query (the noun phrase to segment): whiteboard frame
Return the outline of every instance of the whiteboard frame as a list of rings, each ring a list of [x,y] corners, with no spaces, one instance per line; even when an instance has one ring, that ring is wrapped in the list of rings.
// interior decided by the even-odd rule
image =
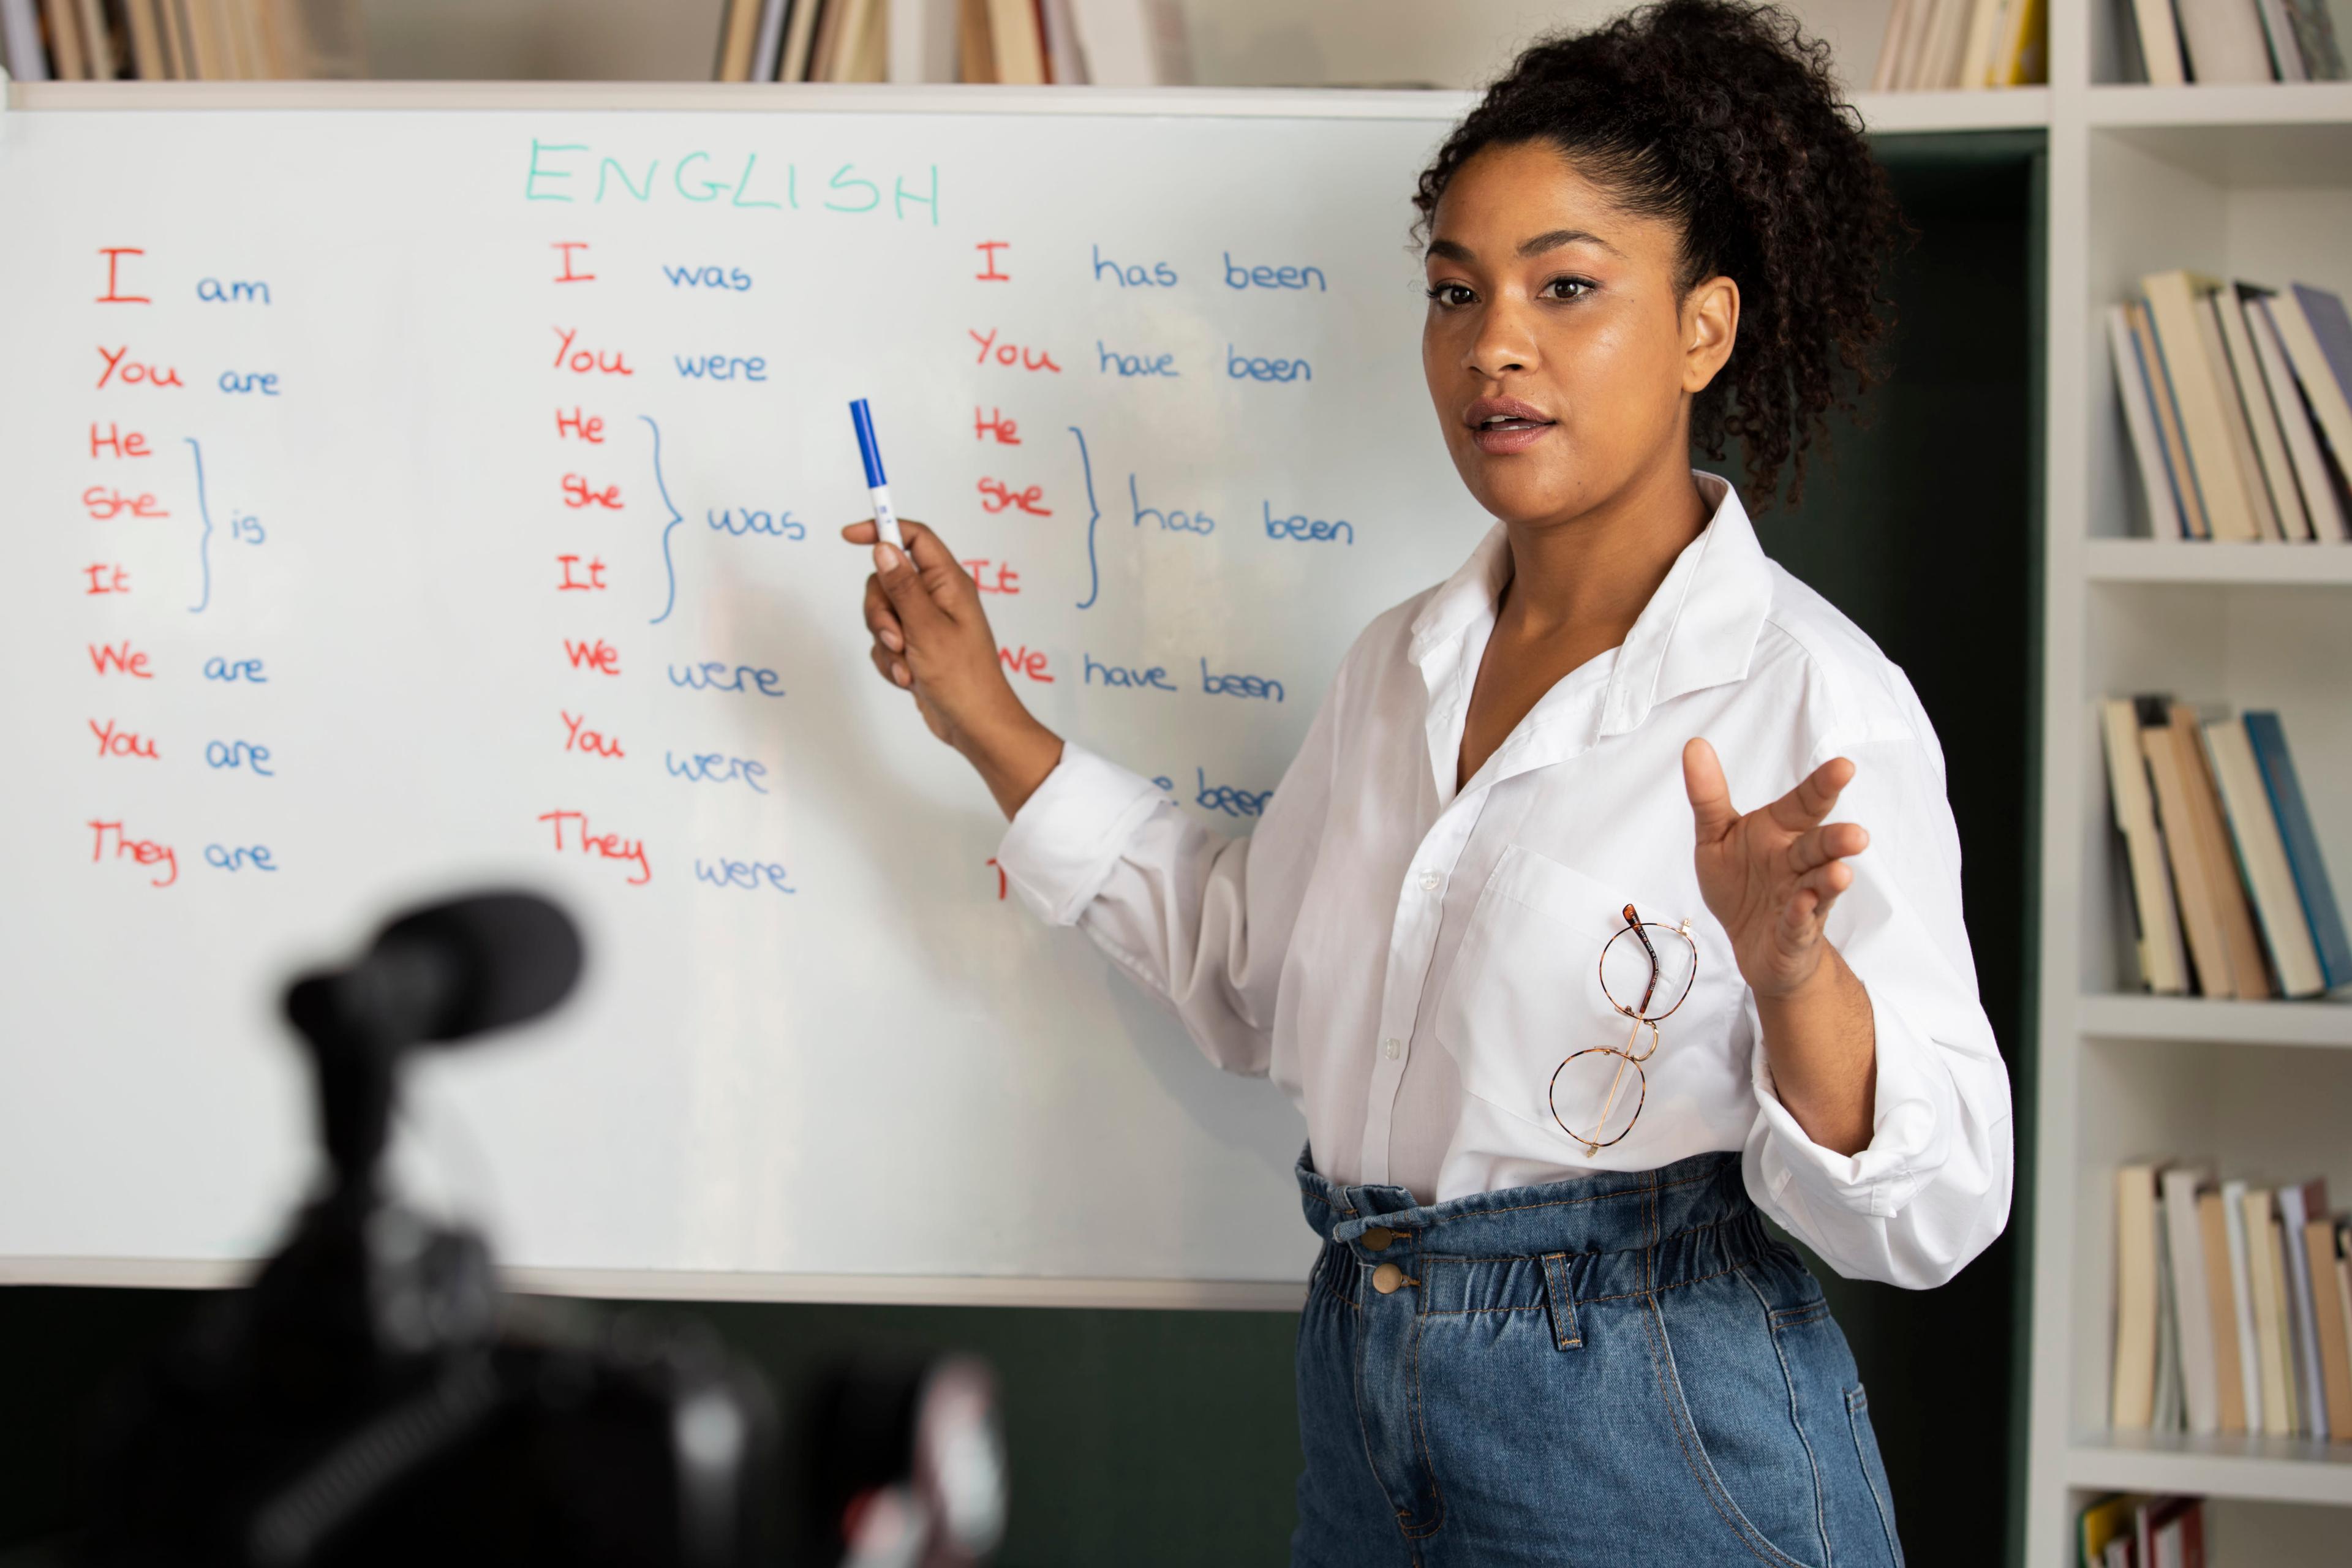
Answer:
[[[451,81],[16,82],[0,71],[0,110],[34,112],[203,111],[649,111],[1055,115],[1452,121],[1478,101],[1475,92],[1433,89],[1019,87],[986,85],[877,85]],[[644,1269],[521,1268],[503,1271],[509,1287],[523,1293],[617,1299],[940,1306],[998,1306],[1297,1311],[1305,1300],[1305,1282],[818,1274]],[[0,1257],[0,1284],[215,1289],[240,1283],[256,1266],[252,1260]],[[2000,94],[1856,94],[1855,102],[1872,131],[1897,132],[2046,125],[2050,115],[2046,89],[2019,89]]]
[[[0,104],[32,111],[205,110],[453,110],[735,111],[926,114],[1103,115],[1198,118],[1384,120],[1443,122],[1461,118],[1479,100],[1476,92],[1449,89],[1024,87],[975,84],[725,84],[698,82],[445,81],[303,80],[299,81],[6,83]],[[1872,134],[2048,128],[2053,112],[2047,87],[1986,91],[1855,93],[1849,98]]]

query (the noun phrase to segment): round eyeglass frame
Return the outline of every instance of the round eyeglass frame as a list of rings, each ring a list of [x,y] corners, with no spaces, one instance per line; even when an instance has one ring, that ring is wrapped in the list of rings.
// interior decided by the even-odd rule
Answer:
[[[1612,1007],[1634,1024],[1623,1047],[1591,1047],[1571,1053],[1554,1069],[1547,1088],[1547,1108],[1563,1132],[1584,1145],[1588,1155],[1614,1145],[1630,1133],[1646,1105],[1646,1073],[1642,1065],[1653,1057],[1660,1042],[1659,1023],[1677,1011],[1696,986],[1698,953],[1688,919],[1676,925],[1642,920],[1630,902],[1621,911],[1626,924],[1605,942],[1596,967],[1596,978]],[[1576,1060],[1590,1055],[1610,1055],[1621,1058],[1596,1130],[1603,1130],[1621,1089],[1625,1067],[1632,1067],[1638,1081],[1636,1108],[1623,1128],[1613,1137],[1595,1140],[1570,1126],[1558,1110],[1556,1096],[1559,1079]],[[1625,1006],[1610,990],[1606,977],[1607,955],[1616,943],[1630,935],[1639,942],[1650,963],[1651,979],[1637,1007]],[[1690,974],[1671,1005],[1654,1016],[1647,1011],[1662,976],[1655,945],[1646,933],[1652,928],[1678,937],[1691,951]],[[1647,1049],[1635,1056],[1633,1048],[1644,1026],[1651,1032]]]

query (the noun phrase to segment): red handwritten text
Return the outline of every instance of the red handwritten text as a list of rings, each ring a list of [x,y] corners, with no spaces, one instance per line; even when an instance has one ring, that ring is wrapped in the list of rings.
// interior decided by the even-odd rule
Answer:
[[[987,558],[966,559],[960,563],[972,576],[978,592],[984,594],[1019,595],[1020,591],[1018,572],[1003,563],[992,563]]]
[[[1016,509],[1025,514],[1038,516],[1052,516],[1051,510],[1039,504],[1042,499],[1042,485],[1031,485],[1020,490],[1013,490],[1003,481],[982,477],[977,487],[982,498],[983,511],[992,514],[1000,513],[1010,508]]]
[[[599,558],[591,558],[584,566],[585,578],[576,574],[581,567],[581,558],[575,554],[560,554],[556,557],[562,568],[562,578],[557,591],[603,591],[610,586],[603,578],[606,564]]]
[[[983,440],[992,436],[999,444],[1018,445],[1022,443],[1016,433],[1017,422],[1003,416],[1000,410],[992,407],[985,417],[975,406],[975,438]]]
[[[127,594],[131,591],[127,569],[119,563],[97,563],[84,568],[89,583],[85,595]]]
[[[108,521],[127,512],[136,518],[163,518],[171,515],[161,507],[152,494],[142,493],[135,497],[125,496],[121,490],[93,486],[85,490],[81,498],[82,503],[94,520]]]
[[[591,835],[587,814],[578,811],[558,810],[538,816],[537,820],[553,824],[555,849],[562,851],[571,848],[595,858],[635,862],[640,873],[628,879],[629,885],[642,885],[651,880],[649,861],[642,839],[629,840],[617,834]],[[567,845],[565,830],[567,824],[573,826],[572,841]]]
[[[121,258],[127,256],[144,256],[144,249],[138,247],[100,247],[99,253],[107,258],[107,289],[95,302],[104,303],[147,303],[152,301],[148,297],[125,294],[120,291],[120,272]]]
[[[576,669],[584,668],[606,676],[617,676],[621,673],[619,651],[601,638],[593,643],[573,641],[564,637],[563,645],[572,668]]]
[[[118,426],[110,422],[105,435],[101,436],[98,426],[94,421],[90,426],[90,456],[96,459],[110,448],[115,456],[128,458],[142,458],[153,455],[143,434],[136,431],[126,434],[120,433]]]
[[[997,270],[997,252],[1009,247],[1009,242],[989,241],[977,243],[975,247],[983,253],[984,270],[976,276],[977,280],[1010,281],[1009,274]]]
[[[560,714],[567,729],[566,752],[577,751],[598,756],[617,759],[625,755],[616,737],[606,737],[595,730],[583,728],[585,715],[576,716],[560,710]]]
[[[1044,649],[1031,649],[1024,645],[1017,648],[1000,647],[1000,659],[1008,669],[1040,683],[1053,683],[1055,678],[1046,671],[1048,654]]]
[[[618,351],[592,351],[586,348],[574,349],[578,331],[554,327],[562,340],[553,367],[583,374],[597,374],[634,375],[634,370],[626,365],[625,354]]]
[[[1027,371],[1047,371],[1059,374],[1062,368],[1045,352],[1023,348],[1010,342],[999,344],[996,341],[1001,329],[992,329],[984,337],[977,331],[968,331],[968,335],[981,346],[975,363],[984,364],[993,359],[995,363],[1007,366],[1016,365]]]
[[[604,444],[604,422],[601,416],[584,416],[576,405],[568,416],[559,409],[555,415],[559,440],[569,434],[591,444]]]
[[[551,247],[556,248],[562,253],[562,272],[553,280],[559,283],[595,280],[595,274],[575,271],[573,251],[585,251],[588,247],[587,242],[553,242]]]
[[[110,834],[112,856],[117,858],[129,858],[137,865],[144,867],[162,865],[168,868],[167,873],[160,879],[151,879],[151,886],[168,887],[176,880],[177,869],[175,854],[170,846],[156,841],[129,837],[121,821],[90,820],[87,825],[94,831],[93,863],[108,858]]]
[[[88,645],[88,651],[96,670],[102,676],[111,671],[129,675],[141,679],[153,679],[152,672],[148,667],[149,656],[143,651],[134,651],[128,639],[118,645]]]
[[[160,760],[154,740],[142,737],[135,732],[119,729],[116,721],[109,720],[102,728],[96,721],[89,721],[89,726],[98,741],[99,757],[138,757],[152,760]]]
[[[179,387],[184,385],[175,367],[158,367],[151,363],[127,361],[128,345],[110,352],[101,346],[97,349],[105,364],[96,386],[101,390],[115,381],[124,384],[150,384],[161,387]]]
[[[577,510],[593,505],[611,510],[622,510],[619,485],[610,485],[600,489],[592,488],[583,476],[568,473],[562,479],[565,506]]]

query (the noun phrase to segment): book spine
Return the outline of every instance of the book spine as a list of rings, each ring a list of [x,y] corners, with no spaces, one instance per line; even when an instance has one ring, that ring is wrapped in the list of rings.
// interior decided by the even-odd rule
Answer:
[[[2315,1321],[2328,1419],[2326,1436],[2337,1443],[2352,1442],[2352,1344],[2347,1344],[2344,1307],[2340,1299],[2334,1223],[2325,1214],[2306,1220],[2304,1235],[2307,1271],[2312,1283]]]
[[[2148,276],[2142,279],[2157,340],[2195,465],[2201,497],[2216,539],[2252,541],[2263,532],[2248,503],[2246,477],[2239,471],[2231,430],[2221,399],[2221,370],[2208,360],[2204,338],[2214,327],[2199,301],[2206,282],[2177,271]]]
[[[2245,1430],[2252,1434],[2263,1431],[2262,1377],[2245,1220],[2246,1184],[2242,1181],[2224,1182],[2221,1195],[2228,1263],[2231,1276]]]
[[[2214,304],[2239,411],[2250,433],[2271,514],[2281,538],[2291,541],[2308,540],[2314,536],[2295,483],[2278,415],[2273,406],[2254,352],[2240,292],[2227,285],[2214,296]]]
[[[2174,392],[2172,370],[2164,354],[2150,310],[2143,300],[2131,305],[2135,332],[2150,381],[2151,392],[2168,456],[2175,468],[2176,493],[2180,498],[2189,537],[2206,540],[2213,535],[2204,499],[2203,481],[2188,442],[2178,399]]]
[[[2347,537],[2347,521],[2321,447],[2315,418],[2299,390],[2267,297],[2258,292],[2243,300],[2248,328],[2293,468],[2297,491],[2315,540],[2339,542]]]
[[[4,48],[10,75],[19,81],[37,82],[51,79],[47,53],[43,46],[36,0],[0,0],[0,48]]]
[[[2110,348],[2118,393],[2147,510],[2151,537],[2163,541],[2186,537],[2179,501],[2158,429],[2155,410],[2126,305],[2115,305],[2108,311]]]
[[[2326,986],[2331,989],[2352,983],[2352,951],[2278,716],[2274,712],[2256,711],[2244,714],[2243,722],[2262,774]]]

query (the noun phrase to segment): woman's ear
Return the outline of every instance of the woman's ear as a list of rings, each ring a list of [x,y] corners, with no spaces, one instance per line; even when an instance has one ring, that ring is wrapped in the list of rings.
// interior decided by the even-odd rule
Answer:
[[[1739,293],[1735,280],[1720,275],[1699,281],[1685,294],[1680,310],[1684,357],[1683,391],[1694,395],[1706,388],[1728,359],[1735,342],[1739,311]]]

